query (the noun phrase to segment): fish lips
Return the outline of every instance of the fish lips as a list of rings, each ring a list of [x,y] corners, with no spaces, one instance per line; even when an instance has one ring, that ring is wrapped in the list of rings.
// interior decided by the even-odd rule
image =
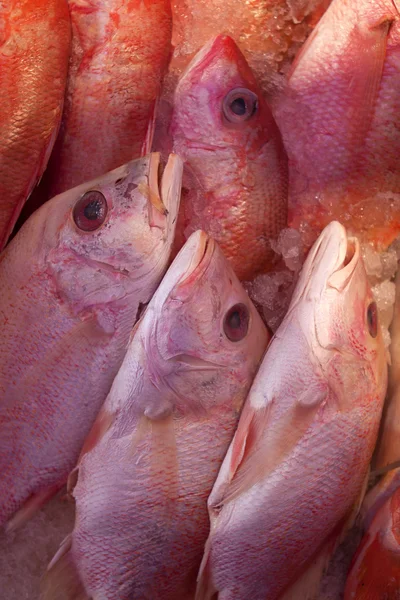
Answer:
[[[178,254],[170,270],[176,269],[177,279],[168,295],[169,299],[184,302],[188,301],[194,292],[196,285],[205,274],[213,257],[216,245],[215,241],[207,234],[203,230],[198,230],[191,235],[184,246]]]
[[[359,241],[355,238],[348,238],[345,228],[338,221],[332,221],[322,232],[310,251],[303,266],[296,289],[289,310],[290,311],[302,300],[312,302],[319,301],[327,287],[335,288],[339,292],[344,290],[351,279],[360,258]]]

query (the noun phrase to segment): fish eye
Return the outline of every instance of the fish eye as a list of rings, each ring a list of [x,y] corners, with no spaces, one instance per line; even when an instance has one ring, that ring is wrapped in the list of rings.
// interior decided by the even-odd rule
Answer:
[[[223,101],[223,113],[226,119],[231,122],[241,122],[246,121],[252,117],[258,110],[258,96],[250,90],[245,88],[236,88],[238,89],[231,90],[225,97]]]
[[[241,303],[233,306],[229,309],[225,316],[223,326],[225,335],[230,341],[235,342],[241,341],[247,334],[249,326],[249,311],[246,305]]]
[[[104,222],[106,218],[108,210],[107,200],[101,192],[94,190],[85,193],[77,202],[73,210],[73,218],[77,227],[83,231],[88,232],[94,231],[100,227]]]
[[[367,319],[368,329],[371,337],[376,338],[378,331],[378,314],[377,305],[375,301],[374,301],[369,304],[367,311]]]

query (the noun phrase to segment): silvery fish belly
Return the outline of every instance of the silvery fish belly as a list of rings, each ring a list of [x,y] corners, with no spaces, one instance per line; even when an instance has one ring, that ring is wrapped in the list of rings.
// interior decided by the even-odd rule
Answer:
[[[159,176],[160,156],[154,153],[53,198],[32,215],[0,257],[0,311],[1,327],[0,366],[0,524],[12,528],[25,520],[66,482],[69,471],[74,467],[83,443],[109,390],[120,365],[141,304],[149,301],[167,267],[179,203],[183,161],[173,154]]]
[[[85,444],[77,469],[70,476],[70,488],[76,503],[76,523],[71,536],[64,543],[52,564],[44,588],[44,598],[49,599],[63,593],[63,598],[85,598],[114,600],[148,598],[154,600],[182,600],[194,597],[196,578],[209,528],[207,499],[236,427],[240,410],[269,339],[261,319],[216,243],[202,231],[192,235],[174,261],[134,331],[124,360],[107,399]]]

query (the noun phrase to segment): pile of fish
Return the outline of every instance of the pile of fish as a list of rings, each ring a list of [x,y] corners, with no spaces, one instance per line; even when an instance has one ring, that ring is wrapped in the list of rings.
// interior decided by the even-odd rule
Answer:
[[[321,600],[321,583],[343,541],[361,532],[361,540],[337,597],[346,600],[396,600],[400,596],[400,271],[396,274],[400,249],[400,3],[396,0],[68,0],[2,0],[0,10],[0,332],[0,553],[12,555],[12,539],[55,497],[74,508],[74,525],[49,564],[40,564],[42,600]],[[39,599],[35,587],[17,598]],[[5,584],[0,596],[12,600],[11,585]]]

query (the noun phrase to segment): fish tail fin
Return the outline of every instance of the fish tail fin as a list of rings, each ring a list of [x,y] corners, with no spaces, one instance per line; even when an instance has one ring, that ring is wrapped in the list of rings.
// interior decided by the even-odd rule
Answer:
[[[211,569],[210,559],[211,537],[210,535],[206,543],[203,558],[200,567],[197,579],[197,584],[195,600],[216,600],[218,597],[218,593],[213,583]]]
[[[56,554],[50,563],[41,583],[41,587],[40,600],[90,600],[90,596],[86,592],[80,579],[71,551],[72,539],[70,534],[62,543]]]

